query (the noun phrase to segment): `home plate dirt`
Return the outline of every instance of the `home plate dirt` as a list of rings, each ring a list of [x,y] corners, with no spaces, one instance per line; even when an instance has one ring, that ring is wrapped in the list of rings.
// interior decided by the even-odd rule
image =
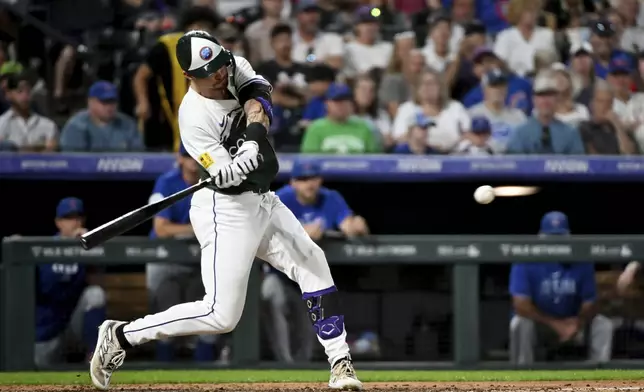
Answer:
[[[558,391],[575,392],[580,391],[597,392],[644,391],[644,381],[590,381],[586,382],[577,381],[573,382],[473,382],[409,382],[393,383],[389,382],[365,383],[365,390],[370,390],[382,392],[391,391],[419,392],[423,391],[440,392],[545,392]],[[110,390],[116,392],[141,392],[172,391],[201,392],[229,392],[236,391],[245,392],[249,391],[254,392],[264,391],[305,392],[330,391],[326,385],[321,383],[245,383],[243,384],[157,384],[122,385],[114,384]],[[43,385],[33,386],[17,386],[0,386],[0,391],[5,392],[13,391],[20,392],[83,392],[96,391],[92,386],[47,386]]]

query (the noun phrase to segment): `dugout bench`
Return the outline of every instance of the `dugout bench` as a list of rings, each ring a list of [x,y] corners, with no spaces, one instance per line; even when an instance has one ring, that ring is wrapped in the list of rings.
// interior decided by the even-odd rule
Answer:
[[[354,241],[332,240],[322,244],[330,263],[347,265],[374,264],[453,264],[452,286],[454,365],[461,367],[476,366],[480,360],[479,263],[541,262],[584,262],[625,263],[632,260],[644,258],[644,236],[579,236],[542,238],[534,236],[373,236]],[[199,263],[199,245],[193,242],[176,240],[150,240],[146,238],[120,237],[86,252],[76,241],[55,240],[49,237],[5,238],[2,244],[2,261],[0,271],[0,370],[31,370],[33,366],[34,309],[35,297],[35,265],[41,263],[83,263],[93,265],[146,264],[150,262]],[[257,364],[259,357],[259,307],[260,267],[257,262],[251,274],[244,313],[240,322],[233,334],[233,366]]]

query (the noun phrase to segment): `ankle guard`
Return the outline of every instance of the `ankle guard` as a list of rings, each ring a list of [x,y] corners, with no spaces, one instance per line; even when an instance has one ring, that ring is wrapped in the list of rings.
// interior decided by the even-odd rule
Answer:
[[[313,293],[304,293],[303,298],[306,302],[310,319],[316,331],[316,333],[321,339],[326,340],[335,338],[341,335],[344,331],[344,315],[334,315],[339,312],[339,300],[336,287],[331,288]]]

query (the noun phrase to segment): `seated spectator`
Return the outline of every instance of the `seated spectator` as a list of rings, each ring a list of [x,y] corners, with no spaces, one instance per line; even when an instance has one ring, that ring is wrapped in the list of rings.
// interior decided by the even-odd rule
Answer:
[[[85,265],[81,263],[68,264],[41,264],[37,265],[36,302],[36,339],[34,355],[34,361],[37,367],[57,365],[65,360],[65,354],[80,346],[89,357],[96,345],[98,328],[106,318],[106,296],[104,290],[93,282],[92,276]],[[56,237],[62,239],[76,239],[88,230],[84,228],[85,216],[83,203],[79,198],[69,197],[61,200],[57,206],[55,224],[59,231]]]
[[[320,9],[314,0],[299,0],[297,6],[297,29],[294,35],[293,60],[302,63],[325,63],[338,71],[343,67],[344,43],[340,34],[320,32]]]
[[[496,152],[491,143],[492,139],[492,127],[489,120],[483,116],[477,116],[472,118],[472,124],[470,132],[466,133],[465,136],[454,149],[453,153],[460,155],[485,156],[494,155]]]
[[[33,110],[32,93],[32,88],[29,78],[24,74],[15,74],[11,73],[6,79],[5,91],[7,99],[10,104],[10,109],[0,116],[0,140],[7,148],[10,143],[16,150],[23,151],[48,152],[55,151],[58,145],[58,129],[52,120],[38,114]]]
[[[534,84],[534,90],[535,114],[522,125],[520,125],[510,137],[507,148],[507,153],[514,154],[584,154],[584,147],[578,130],[562,122],[555,117],[556,105],[556,98],[558,90],[554,73],[550,71],[542,71],[536,78]]]
[[[205,295],[199,266],[162,263],[148,263],[146,267],[146,282],[152,312],[161,312],[181,303],[198,300]],[[148,203],[153,203],[195,184],[199,181],[198,163],[190,156],[181,144],[177,159],[177,167],[159,176],[156,181]],[[153,220],[153,226],[149,234],[150,239],[163,239],[172,238],[179,239],[194,238],[194,233],[190,221],[190,209],[191,197],[187,197],[158,213]],[[214,349],[215,335],[203,335],[198,337],[193,354],[196,361],[213,361],[215,356]],[[174,361],[175,357],[175,348],[176,342],[172,340],[161,340],[156,343],[156,360],[164,362]]]
[[[308,101],[304,109],[301,126],[306,127],[310,122],[324,117],[326,115],[325,94],[336,78],[336,74],[332,67],[322,64],[318,64],[309,67],[305,77],[308,84]]]
[[[403,61],[399,52],[400,46],[396,46],[397,50],[392,58],[387,71],[381,81],[378,94],[380,104],[384,107],[392,118],[396,116],[399,106],[412,98],[419,76],[425,68],[426,65],[424,56],[420,50],[416,49],[411,50]],[[400,42],[397,39],[396,43]]]
[[[540,9],[540,1],[528,0],[513,0],[509,2],[508,17],[508,21],[514,26],[500,32],[496,38],[494,49],[497,56],[505,62],[510,70],[520,76],[525,76],[534,71],[534,55],[538,50],[555,51],[554,33],[550,29],[538,26],[537,20]]]
[[[534,348],[553,344],[578,344],[586,336],[589,346],[589,359],[596,363],[606,363],[611,359],[613,334],[612,322],[607,317],[597,314],[596,307],[597,298],[594,265],[590,263],[536,263],[516,263],[512,265],[509,287],[515,313],[510,323],[510,361],[516,365],[531,365],[534,361]],[[556,211],[546,213],[542,219],[540,231],[542,235],[553,236],[570,234],[566,214]]]
[[[592,89],[592,85],[595,79],[594,62],[593,57],[592,46],[587,41],[580,44],[573,44],[570,49],[570,54],[569,71],[573,81],[573,93],[577,102],[584,104],[588,103],[587,99],[585,103],[580,101],[579,95],[584,89],[588,88]]]
[[[617,44],[617,48],[629,52],[636,52],[644,47],[644,31],[634,20],[640,12],[640,2],[631,0],[622,0],[616,3],[616,8],[612,9],[608,9],[605,15],[606,19],[611,23],[615,31],[615,40]],[[634,12],[630,16],[628,12]]]
[[[261,19],[250,24],[246,29],[244,33],[248,46],[248,56],[245,58],[254,66],[272,60],[275,55],[272,44],[272,32],[275,26],[280,23],[282,18],[281,14],[284,7],[284,0],[261,0],[261,8],[263,15]]]
[[[381,151],[381,147],[373,133],[365,121],[353,115],[353,106],[351,101],[353,97],[351,90],[348,86],[340,84],[332,84],[326,94],[326,103],[327,113],[326,117],[315,121],[308,127],[303,138],[301,152],[306,153],[353,154],[376,153]]]
[[[507,107],[505,103],[508,87],[508,75],[500,70],[496,69],[487,73],[482,79],[482,83],[484,94],[484,98],[483,102],[470,108],[468,112],[472,117],[481,116],[487,119],[491,127],[491,138],[489,142],[496,152],[504,152],[511,136],[515,129],[526,121],[526,116],[521,110],[514,108]],[[462,147],[468,145],[465,142]]]
[[[561,121],[575,128],[577,128],[580,122],[584,121],[589,119],[590,115],[587,108],[582,104],[574,102],[573,91],[573,81],[571,76],[566,67],[562,65],[558,68],[554,68],[556,83],[558,87],[557,104],[555,117]]]
[[[605,81],[599,80],[595,84],[594,92],[591,107],[592,117],[591,119],[580,123],[579,128],[585,148],[587,154],[604,154],[608,155],[633,154],[637,152],[636,145],[625,130],[623,125],[619,118],[613,110],[614,95],[610,86]]]
[[[484,26],[479,22],[473,21],[465,25],[464,30],[464,35],[455,51],[452,62],[445,68],[445,76],[448,86],[450,86],[452,99],[461,101],[467,93],[478,85],[481,77],[475,73],[474,57],[477,48],[484,47],[487,41],[486,31]]]
[[[456,55],[450,48],[450,41],[452,29],[452,21],[448,14],[440,12],[432,16],[428,19],[429,27],[429,34],[428,39],[425,45],[422,49],[426,63],[429,67],[437,72],[442,73],[450,62],[453,61]]]
[[[450,151],[461,139],[463,132],[468,131],[471,124],[471,120],[465,108],[458,102],[449,99],[448,92],[439,74],[433,71],[426,71],[421,74],[414,99],[401,105],[393,124],[393,137],[399,141],[405,141],[409,128],[416,120],[416,115],[421,112],[435,123],[435,127],[429,132],[428,144],[443,151]]]
[[[602,18],[591,23],[591,35],[589,39],[594,56],[594,64],[595,76],[602,79],[605,79],[608,73],[609,64],[611,59],[624,53],[617,48],[615,42],[615,35],[616,33],[611,23],[607,20]]]
[[[416,120],[410,127],[405,142],[398,143],[393,149],[393,153],[398,154],[410,154],[421,155],[442,154],[442,151],[431,147],[428,143],[429,136],[428,134],[430,129],[435,126],[431,119],[426,117],[421,113],[417,113]]]
[[[617,56],[610,60],[606,80],[611,87],[614,95],[613,111],[620,117],[625,117],[627,112],[627,106],[633,94],[632,90],[634,82],[632,76],[633,70],[632,58],[628,55],[624,54],[624,55]]]
[[[355,82],[354,97],[355,111],[356,115],[366,122],[370,127],[379,144],[384,146],[386,149],[392,146],[393,142],[391,135],[391,129],[392,125],[391,120],[387,112],[380,107],[376,94],[376,82],[368,75],[360,75]]]
[[[273,110],[273,118],[270,131],[274,138],[276,149],[286,145],[300,146],[302,134],[295,129],[302,118],[307,96],[307,85],[306,81],[307,67],[302,64],[294,62],[291,57],[292,43],[292,28],[285,24],[278,24],[271,30],[271,43],[275,58],[263,63],[257,69],[257,73],[265,77],[273,87],[272,100],[274,105]]]
[[[505,70],[508,75],[508,90],[505,102],[508,107],[520,109],[526,114],[530,114],[532,110],[532,85],[530,81],[511,72],[507,72],[504,62],[498,58],[490,48],[482,47],[476,50],[473,56],[474,68],[474,73],[481,81],[484,74],[494,69],[498,69]],[[463,105],[469,108],[483,101],[483,86],[480,84],[466,94],[463,100]]]
[[[352,78],[359,74],[363,74],[375,69],[384,70],[388,65],[393,54],[393,45],[389,42],[380,40],[380,20],[375,14],[375,10],[368,6],[362,6],[355,12],[355,39],[346,44],[345,60],[344,65],[344,73],[347,77]]]
[[[96,152],[117,151],[121,152],[130,151],[143,151],[144,149],[142,137],[133,119],[117,111],[117,105],[118,93],[116,88],[112,83],[105,81],[98,81],[91,86],[88,93],[88,102],[87,109],[76,114],[69,119],[62,130],[60,143],[61,151],[89,151]]]

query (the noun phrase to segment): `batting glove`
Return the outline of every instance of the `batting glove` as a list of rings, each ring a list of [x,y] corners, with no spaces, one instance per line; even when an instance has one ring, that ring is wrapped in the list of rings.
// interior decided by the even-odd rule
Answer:
[[[214,177],[214,184],[219,188],[227,188],[240,185],[246,178],[246,175],[236,170],[236,166],[234,162],[233,162],[221,168],[218,173]]]
[[[258,168],[261,161],[261,157],[259,154],[259,147],[256,141],[245,141],[241,146],[238,151],[233,160],[233,164],[236,165],[237,171],[241,174],[247,175]]]

